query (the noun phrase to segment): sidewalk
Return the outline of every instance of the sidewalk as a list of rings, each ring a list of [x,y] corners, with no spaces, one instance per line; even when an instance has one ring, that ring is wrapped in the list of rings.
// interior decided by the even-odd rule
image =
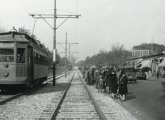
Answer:
[[[127,110],[122,107],[117,103],[110,97],[102,93],[98,93],[97,89],[93,86],[87,86],[93,96],[97,103],[98,104],[105,115],[107,119],[108,120],[138,120],[135,117],[130,114]]]

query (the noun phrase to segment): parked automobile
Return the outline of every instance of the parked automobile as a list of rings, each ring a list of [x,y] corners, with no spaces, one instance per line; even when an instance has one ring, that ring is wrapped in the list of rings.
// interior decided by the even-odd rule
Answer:
[[[123,69],[125,72],[126,76],[128,80],[128,81],[132,81],[136,82],[137,78],[136,71],[134,68],[123,68]]]
[[[140,69],[137,69],[137,73],[136,71],[137,75],[137,79],[144,80],[146,80],[146,75],[144,71]]]

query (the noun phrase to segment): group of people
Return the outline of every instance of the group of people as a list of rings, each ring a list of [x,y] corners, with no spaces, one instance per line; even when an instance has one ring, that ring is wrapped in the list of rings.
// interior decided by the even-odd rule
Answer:
[[[108,66],[103,66],[105,67],[101,67],[100,69],[95,67],[85,68],[84,73],[83,71],[83,76],[85,80],[86,84],[95,86],[98,90],[98,92],[106,92],[110,93],[112,98],[119,98],[120,100],[125,101],[126,99],[126,95],[128,91],[127,86],[128,81],[125,73],[123,69],[122,69],[117,72],[118,71],[114,68],[116,67]],[[108,91],[107,91],[107,87],[109,88]]]

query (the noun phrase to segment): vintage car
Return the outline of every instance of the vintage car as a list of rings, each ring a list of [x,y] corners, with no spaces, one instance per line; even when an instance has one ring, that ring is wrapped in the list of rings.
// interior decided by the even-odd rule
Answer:
[[[137,78],[136,71],[134,68],[123,68],[124,71],[128,80],[128,81],[132,81],[136,82]]]
[[[144,71],[140,69],[135,70],[138,72],[136,72],[137,74],[137,79],[144,80],[146,80],[146,75]]]

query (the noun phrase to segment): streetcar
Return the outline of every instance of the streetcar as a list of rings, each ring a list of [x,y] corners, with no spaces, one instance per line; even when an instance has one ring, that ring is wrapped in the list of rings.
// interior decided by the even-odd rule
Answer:
[[[48,53],[46,49],[42,48],[40,44],[35,40],[28,35],[27,34],[10,31],[8,32],[0,33],[0,90],[4,90],[22,87],[27,87],[36,86],[42,83],[47,79],[48,73],[48,62],[49,58],[48,57]]]

